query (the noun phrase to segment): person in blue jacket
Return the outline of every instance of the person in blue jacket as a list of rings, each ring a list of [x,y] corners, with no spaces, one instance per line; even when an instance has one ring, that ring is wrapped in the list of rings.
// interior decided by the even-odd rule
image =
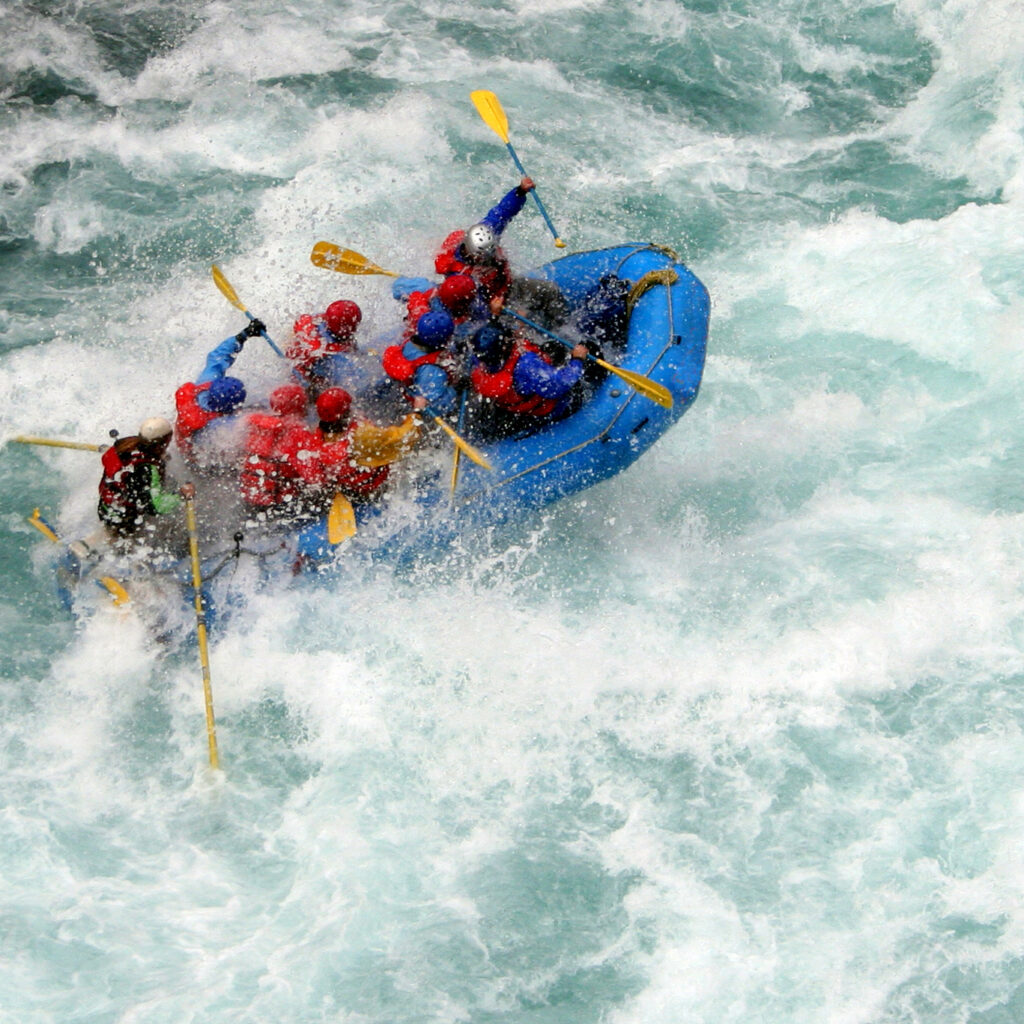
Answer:
[[[506,302],[530,316],[540,318],[549,329],[560,325],[567,318],[568,308],[556,285],[549,280],[513,276],[509,262],[499,243],[503,232],[523,208],[529,193],[535,187],[531,178],[523,177],[518,185],[507,193],[479,222],[465,230],[456,230],[448,235],[435,258],[435,271],[444,277],[465,273],[475,281],[480,296],[492,315],[497,316]]]
[[[443,277],[461,274],[470,276],[476,284],[481,297],[489,306],[494,302],[503,303],[512,282],[512,275],[508,260],[499,244],[500,237],[513,218],[522,210],[529,192],[535,186],[531,179],[524,177],[520,183],[491,208],[481,221],[467,229],[453,231],[447,236],[435,258],[435,271]]]
[[[387,375],[406,389],[416,408],[422,408],[428,403],[437,414],[446,415],[455,410],[459,402],[457,361],[449,346],[455,326],[450,314],[442,311],[429,311],[421,316],[417,322],[415,333],[405,343],[388,346],[382,357],[382,366]]]
[[[490,414],[482,426],[488,433],[507,434],[526,429],[535,429],[544,422],[560,419],[572,412],[582,398],[580,386],[588,350],[581,342],[567,352],[563,350],[556,356],[550,355],[525,335],[498,322],[492,322],[479,331],[473,341],[474,361],[470,379],[473,390],[486,401]]]
[[[229,468],[236,447],[229,438],[228,426],[233,426],[232,415],[247,397],[242,380],[227,374],[248,338],[261,334],[265,327],[259,319],[253,319],[241,332],[226,339],[208,354],[203,369],[195,381],[182,384],[175,393],[176,416],[175,435],[179,449],[187,461],[198,468]]]

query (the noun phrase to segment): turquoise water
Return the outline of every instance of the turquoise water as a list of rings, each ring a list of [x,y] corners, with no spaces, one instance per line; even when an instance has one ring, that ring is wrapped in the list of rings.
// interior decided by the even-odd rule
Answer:
[[[279,337],[297,314],[347,295],[381,326],[395,313],[385,278],[336,278],[308,263],[312,243],[327,238],[400,272],[425,273],[438,240],[483,212],[517,177],[505,149],[468,103],[471,89],[493,88],[509,116],[512,139],[570,249],[645,237],[677,249],[712,292],[712,329],[703,392],[682,422],[622,476],[421,569],[358,568],[335,588],[286,581],[258,597],[212,648],[222,774],[208,772],[200,671],[193,649],[156,650],[137,623],[102,605],[84,626],[70,622],[53,597],[46,542],[23,519],[38,504],[67,532],[90,519],[98,472],[92,455],[7,445],[1,450],[0,1020],[15,1022],[259,1022],[605,1024],[1016,1024],[1024,1014],[1024,524],[1021,314],[1024,310],[1024,12],[1009,2],[495,0],[483,3],[99,3],[12,3],[0,9],[0,424],[3,438],[20,432],[98,441],[170,406],[172,391],[241,320],[209,281],[212,261]],[[513,261],[531,267],[555,254],[543,221],[528,207],[507,235]],[[269,349],[247,347],[238,366],[254,389],[280,372]]]

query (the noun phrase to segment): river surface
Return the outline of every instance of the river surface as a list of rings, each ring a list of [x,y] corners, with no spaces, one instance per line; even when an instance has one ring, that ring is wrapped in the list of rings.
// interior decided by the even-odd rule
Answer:
[[[647,239],[674,248],[708,287],[714,305],[703,389],[688,415],[624,474],[418,569],[368,566],[334,585],[291,579],[256,596],[211,645],[221,773],[208,770],[200,666],[190,643],[167,651],[111,606],[76,625],[54,597],[49,545],[24,519],[38,505],[63,532],[90,515],[99,473],[95,455],[6,444],[0,452],[0,1022],[96,1024],[1015,1024],[1024,1018],[1024,351],[1024,9],[1009,0],[485,0],[481,2],[5,2],[0,12],[0,431],[96,441],[170,409],[173,392],[244,319],[211,284],[212,262],[280,339],[296,316],[344,296],[361,302],[370,328],[395,320],[386,277],[342,278],[310,265],[312,243],[325,238],[402,273],[423,274],[447,231],[472,223],[519,178],[504,146],[468,102],[472,89],[493,89],[509,117],[511,139],[569,250]],[[532,203],[505,235],[514,265],[535,267],[556,253]],[[281,375],[274,354],[255,340],[235,364],[255,395]]]

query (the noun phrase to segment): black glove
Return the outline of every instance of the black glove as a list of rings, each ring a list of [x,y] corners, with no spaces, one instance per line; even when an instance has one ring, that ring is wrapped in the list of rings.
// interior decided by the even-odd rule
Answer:
[[[241,344],[248,338],[262,334],[265,330],[265,326],[263,322],[254,318],[240,333],[235,336],[237,341]]]

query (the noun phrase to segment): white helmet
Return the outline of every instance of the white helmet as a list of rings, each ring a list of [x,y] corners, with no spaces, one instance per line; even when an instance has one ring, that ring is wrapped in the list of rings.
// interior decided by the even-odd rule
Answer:
[[[467,230],[462,244],[467,257],[471,260],[492,255],[497,247],[497,236],[491,227],[484,223],[478,223]]]
[[[152,417],[145,420],[139,428],[139,436],[144,442],[154,443],[169,438],[173,431],[171,423],[162,417]]]

